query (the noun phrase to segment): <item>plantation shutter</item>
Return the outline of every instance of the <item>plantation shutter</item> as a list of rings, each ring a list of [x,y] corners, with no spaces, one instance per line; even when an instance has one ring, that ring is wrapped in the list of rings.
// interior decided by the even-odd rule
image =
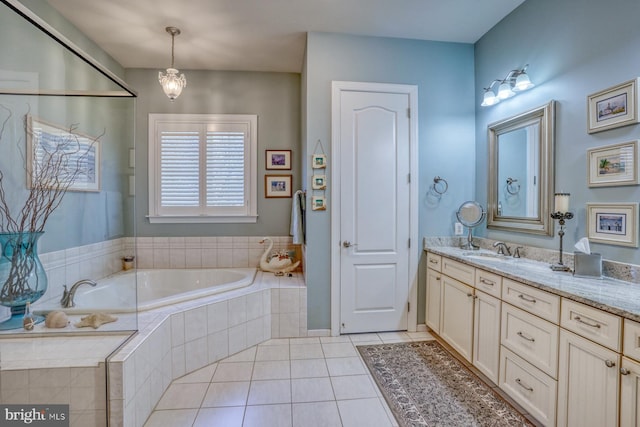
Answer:
[[[206,203],[208,207],[217,206],[245,206],[245,173],[244,169],[245,159],[245,136],[243,132],[208,131],[206,145]]]
[[[257,215],[256,209],[257,141],[256,135],[257,117],[249,115],[174,115],[150,114],[150,135],[154,135],[149,144],[149,201],[151,222],[255,222]],[[205,218],[218,218],[211,221]]]

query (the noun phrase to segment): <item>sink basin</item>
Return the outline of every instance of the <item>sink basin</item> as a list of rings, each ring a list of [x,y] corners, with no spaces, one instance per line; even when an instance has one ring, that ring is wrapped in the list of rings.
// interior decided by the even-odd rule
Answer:
[[[506,262],[511,260],[507,256],[495,253],[485,252],[465,252],[461,255],[467,258],[482,260]]]
[[[523,258],[515,258],[491,252],[474,252],[468,251],[461,254],[465,258],[488,262],[495,262],[501,264],[506,264],[524,270],[539,272],[546,272],[551,271],[548,264],[525,259]]]

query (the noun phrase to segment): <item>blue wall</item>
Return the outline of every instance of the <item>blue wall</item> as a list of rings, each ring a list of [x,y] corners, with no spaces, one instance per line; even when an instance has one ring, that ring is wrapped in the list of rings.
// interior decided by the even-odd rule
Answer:
[[[366,37],[324,33],[309,33],[303,81],[306,95],[303,107],[305,116],[303,139],[304,149],[303,166],[306,187],[310,187],[311,170],[308,164],[317,142],[321,140],[330,164],[331,132],[331,84],[332,80],[409,84],[418,85],[419,169],[419,236],[452,235],[454,212],[463,201],[473,198],[475,169],[474,136],[474,114],[473,45],[398,39]],[[308,289],[308,329],[330,329],[330,233],[331,181],[329,187],[326,193],[329,211],[308,211],[307,234],[307,260],[306,273]],[[437,204],[428,198],[427,192],[437,174],[449,182],[449,190]],[[424,304],[419,304],[418,323],[424,320]],[[424,289],[419,286],[418,301],[424,301]]]
[[[640,56],[637,49],[640,44],[640,27],[637,22],[640,11],[640,3],[636,0],[616,0],[604,2],[565,0],[536,0],[525,2],[478,41],[475,46],[476,148],[477,157],[476,192],[479,202],[487,204],[487,124],[544,104],[552,99],[556,99],[556,191],[571,192],[571,209],[576,215],[574,219],[567,222],[567,233],[564,241],[566,249],[571,250],[578,239],[586,235],[585,204],[589,202],[637,202],[640,198],[640,186],[588,188],[586,149],[640,139],[640,124],[592,134],[587,134],[587,96],[607,88],[640,76]],[[509,70],[529,64],[528,72],[536,87],[493,107],[480,107],[482,91],[493,79],[502,78]],[[540,236],[484,230],[488,237],[554,249],[558,248],[558,237]],[[640,254],[637,249],[593,243],[592,250],[601,253],[605,259],[640,264]]]

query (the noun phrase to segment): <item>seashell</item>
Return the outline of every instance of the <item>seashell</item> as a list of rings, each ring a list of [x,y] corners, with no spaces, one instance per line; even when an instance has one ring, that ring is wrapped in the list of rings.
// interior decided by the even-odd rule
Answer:
[[[54,311],[49,313],[46,317],[45,322],[45,326],[48,328],[65,328],[69,323],[68,317],[65,312],[59,311]]]

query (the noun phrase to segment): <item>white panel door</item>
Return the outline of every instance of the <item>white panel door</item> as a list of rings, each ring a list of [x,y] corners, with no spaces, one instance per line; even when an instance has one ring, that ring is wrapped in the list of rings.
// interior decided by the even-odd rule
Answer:
[[[410,186],[409,181],[410,163],[409,94],[360,91],[341,91],[340,106],[340,235],[341,242],[340,289],[341,333],[406,330],[409,289]]]

